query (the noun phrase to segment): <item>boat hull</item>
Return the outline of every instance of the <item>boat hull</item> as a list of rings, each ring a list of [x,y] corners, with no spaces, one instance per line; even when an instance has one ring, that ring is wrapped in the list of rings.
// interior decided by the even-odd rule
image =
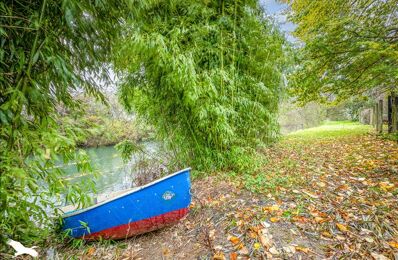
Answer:
[[[114,227],[84,236],[84,240],[97,240],[101,238],[104,239],[109,239],[116,240],[123,239],[137,235],[153,231],[173,224],[177,222],[182,218],[187,215],[189,209],[185,208],[183,209],[177,210],[170,212],[157,216],[142,220]]]
[[[188,208],[191,201],[190,190],[190,169],[186,169],[122,195],[85,209],[70,212],[63,214],[63,229],[69,233],[72,237],[81,238],[88,240],[107,239],[124,239],[136,235],[152,231],[174,223],[188,214]]]

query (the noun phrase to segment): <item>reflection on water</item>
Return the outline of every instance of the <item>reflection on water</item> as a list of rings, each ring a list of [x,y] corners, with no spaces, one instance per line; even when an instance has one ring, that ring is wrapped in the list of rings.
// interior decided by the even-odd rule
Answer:
[[[94,179],[96,189],[98,194],[111,192],[132,187],[132,178],[133,174],[132,170],[134,163],[134,159],[127,163],[124,163],[119,152],[112,146],[108,146],[104,147],[88,148],[84,149],[90,158],[92,166],[97,173],[98,177]],[[78,172],[76,165],[72,162],[67,165],[61,166],[71,184],[79,185],[79,183],[83,183],[88,180],[93,178],[93,173],[84,173]],[[143,144],[145,149],[148,153],[154,153],[157,148],[156,144],[152,142],[147,142]]]

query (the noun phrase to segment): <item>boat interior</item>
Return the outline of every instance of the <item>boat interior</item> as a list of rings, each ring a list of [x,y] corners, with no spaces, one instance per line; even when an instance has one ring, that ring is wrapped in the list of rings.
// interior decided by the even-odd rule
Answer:
[[[124,193],[128,193],[138,189],[140,187],[136,187],[134,188],[126,189],[117,191],[100,194],[99,194],[93,199],[94,203],[93,205],[95,205],[106,201],[111,200],[115,198],[124,194]],[[66,205],[59,208],[63,213],[66,213],[77,210],[78,208],[78,206],[77,205],[69,204],[70,205]]]

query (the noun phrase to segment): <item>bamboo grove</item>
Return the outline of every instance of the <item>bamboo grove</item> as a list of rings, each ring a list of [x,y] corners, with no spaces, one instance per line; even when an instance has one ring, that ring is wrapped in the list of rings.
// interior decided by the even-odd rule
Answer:
[[[115,63],[124,82],[120,87],[120,99],[127,109],[134,111],[156,126],[160,137],[168,143],[170,148],[184,164],[194,165],[196,169],[205,169],[223,167],[233,167],[233,161],[247,153],[247,148],[273,141],[278,136],[277,112],[279,97],[282,90],[282,77],[285,61],[284,39],[279,32],[266,17],[256,1],[141,1],[135,6],[133,17],[127,24],[128,30],[122,37]]]

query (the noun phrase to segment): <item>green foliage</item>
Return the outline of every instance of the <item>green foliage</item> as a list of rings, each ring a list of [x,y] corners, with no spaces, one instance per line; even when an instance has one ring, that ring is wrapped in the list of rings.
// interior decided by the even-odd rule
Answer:
[[[47,237],[49,213],[44,210],[52,208],[60,194],[66,193],[68,199],[77,204],[87,204],[89,201],[84,190],[91,183],[84,183],[81,187],[69,186],[62,178],[63,173],[55,166],[55,162],[61,160],[67,162],[76,160],[79,171],[91,171],[87,158],[84,154],[75,153],[76,144],[84,138],[87,132],[70,122],[61,124],[61,111],[79,111],[81,103],[73,98],[73,93],[82,92],[95,96],[100,100],[105,99],[99,90],[98,82],[108,82],[106,65],[111,49],[112,39],[119,34],[121,10],[126,10],[121,1],[63,1],[43,0],[41,1],[8,1],[0,3],[0,31],[1,37],[0,46],[0,162],[0,234],[25,242]]]
[[[359,119],[360,113],[362,109],[367,108],[371,108],[374,103],[374,101],[370,99],[364,98],[351,98],[344,104],[348,115],[350,120],[358,121]]]
[[[131,156],[135,153],[144,151],[142,145],[136,143],[129,140],[124,140],[116,145],[115,147],[121,154],[122,158],[124,162],[128,162],[131,158]]]
[[[282,75],[285,58],[284,40],[276,28],[265,18],[256,1],[140,1],[136,3],[132,20],[126,21],[130,28],[122,37],[116,61],[116,65],[124,82],[120,87],[120,99],[127,109],[135,111],[155,126],[160,137],[167,142],[170,148],[183,164],[191,164],[197,169],[210,169],[231,165],[229,153],[242,154],[242,149],[275,140],[278,134],[277,111],[280,94],[282,90]]]
[[[364,96],[362,97],[352,97],[335,105],[327,106],[327,116],[328,120],[337,121],[350,120],[355,121],[359,121],[360,113],[363,109],[371,108],[375,101],[372,99]]]
[[[126,115],[121,105],[108,96],[108,104],[104,104],[88,97],[79,97],[78,100],[82,102],[81,111],[75,112],[70,112],[62,117],[61,124],[73,124],[82,129],[86,129],[88,133],[83,140],[79,140],[78,145],[80,147],[88,147],[107,146],[114,145],[124,140],[133,140],[137,141],[151,138],[153,134],[153,130],[141,120],[136,119]]]
[[[381,136],[381,138],[386,139],[384,140],[389,140],[398,142],[398,133],[383,133]]]
[[[304,42],[300,51],[297,69],[290,79],[293,89],[293,93],[298,96],[299,102],[307,102],[313,100],[330,101],[335,99],[338,101],[346,99],[354,95],[360,95],[371,89],[385,90],[390,88],[394,88],[397,84],[398,63],[398,18],[396,14],[398,10],[398,0],[383,1],[363,0],[338,0],[334,1],[326,0],[313,1],[308,0],[291,1],[291,20],[298,25],[294,35]]]

